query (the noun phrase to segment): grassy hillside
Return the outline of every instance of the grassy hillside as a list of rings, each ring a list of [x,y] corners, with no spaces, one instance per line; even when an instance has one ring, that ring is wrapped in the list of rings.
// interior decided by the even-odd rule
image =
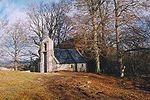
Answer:
[[[40,98],[38,99],[43,98],[47,98],[52,95],[51,94],[46,91],[46,87],[42,84],[41,79],[41,78],[43,75],[31,73],[15,72],[0,72],[0,99],[29,99]]]
[[[7,99],[8,100],[17,99],[21,99],[30,100],[28,99],[39,100],[54,99],[68,100],[72,99],[77,100],[83,98],[81,99],[86,99],[90,100],[97,99],[107,100],[107,99],[111,100],[122,99],[133,99],[146,100],[150,100],[150,93],[145,91],[139,90],[140,89],[134,87],[133,82],[129,81],[125,81],[121,79],[116,79],[116,78],[104,75],[99,75],[83,73],[62,72],[43,74],[35,73],[15,72],[6,72],[0,71],[0,100],[3,99],[3,100]]]

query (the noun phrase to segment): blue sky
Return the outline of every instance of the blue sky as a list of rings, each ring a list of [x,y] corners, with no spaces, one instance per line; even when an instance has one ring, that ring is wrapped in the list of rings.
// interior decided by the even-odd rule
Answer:
[[[28,6],[26,5],[30,3],[34,1],[32,0],[28,0],[28,3],[27,0],[1,0],[0,3],[0,9],[4,11],[7,9],[9,9],[14,8],[12,9],[17,8],[22,9],[26,6]],[[39,1],[41,0],[36,0]]]
[[[54,1],[58,1],[56,0],[0,0],[0,8],[7,7],[8,5],[12,6],[12,5],[18,8],[22,8],[26,6],[31,3],[35,3],[36,2],[37,3],[42,1],[46,2],[45,1],[53,2]]]
[[[24,16],[25,12],[25,8],[30,4],[34,3],[38,3],[42,1],[46,2],[50,2],[57,1],[59,0],[0,0],[0,15],[1,19],[3,17],[10,19],[12,18],[14,21],[13,17],[14,19],[17,15],[17,17],[21,17]]]

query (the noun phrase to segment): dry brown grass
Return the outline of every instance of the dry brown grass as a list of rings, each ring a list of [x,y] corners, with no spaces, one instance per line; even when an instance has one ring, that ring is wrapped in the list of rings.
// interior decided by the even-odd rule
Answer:
[[[132,81],[125,80],[123,79],[119,79],[109,76],[103,75],[99,75],[87,73],[83,73],[61,72],[61,74],[57,76],[52,77],[49,79],[48,77],[43,79],[45,79],[45,84],[47,84],[48,90],[53,90],[52,93],[59,98],[61,98],[64,100],[68,100],[73,99],[78,100],[79,98],[85,100],[125,100],[150,100],[150,92],[147,92],[139,89],[134,86]]]
[[[15,99],[13,100],[18,99],[22,99],[26,100],[33,99],[45,99],[50,97],[52,95],[48,93],[47,92],[45,88],[47,87],[43,86],[43,85],[41,81],[41,76],[43,75],[34,73],[17,72],[8,72],[0,71],[0,99],[5,99],[10,100]]]
[[[135,88],[131,81],[126,81],[112,77],[104,75],[99,75],[83,73],[63,72],[50,73],[46,74],[33,73],[19,72],[8,72],[0,71],[0,100],[50,100],[54,100],[58,99],[65,100],[113,100],[123,99],[128,100],[150,100],[150,93]]]

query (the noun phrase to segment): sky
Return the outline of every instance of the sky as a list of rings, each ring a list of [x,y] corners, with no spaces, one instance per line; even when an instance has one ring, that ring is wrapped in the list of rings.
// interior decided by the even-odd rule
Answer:
[[[51,2],[56,1],[58,0],[0,0],[0,18],[8,19],[10,22],[11,23],[15,22],[17,19],[21,19],[24,20],[26,16],[25,9],[26,11],[27,6],[29,6],[29,4],[38,3],[42,1]]]

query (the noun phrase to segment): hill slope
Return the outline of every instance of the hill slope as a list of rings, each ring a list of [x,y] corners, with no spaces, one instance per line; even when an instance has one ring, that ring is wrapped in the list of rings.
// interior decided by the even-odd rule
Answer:
[[[64,72],[60,72],[44,74],[35,73],[15,72],[2,72],[1,70],[0,75],[0,99],[29,99],[43,100],[48,99],[52,99],[71,100],[69,99],[77,100],[82,98],[83,100],[85,99],[92,100],[99,99],[104,100],[129,99],[150,100],[150,92],[143,91],[138,89],[134,87],[133,82],[129,81],[125,81],[121,79],[116,79],[116,78],[104,75],[98,75],[87,73],[82,73]]]

